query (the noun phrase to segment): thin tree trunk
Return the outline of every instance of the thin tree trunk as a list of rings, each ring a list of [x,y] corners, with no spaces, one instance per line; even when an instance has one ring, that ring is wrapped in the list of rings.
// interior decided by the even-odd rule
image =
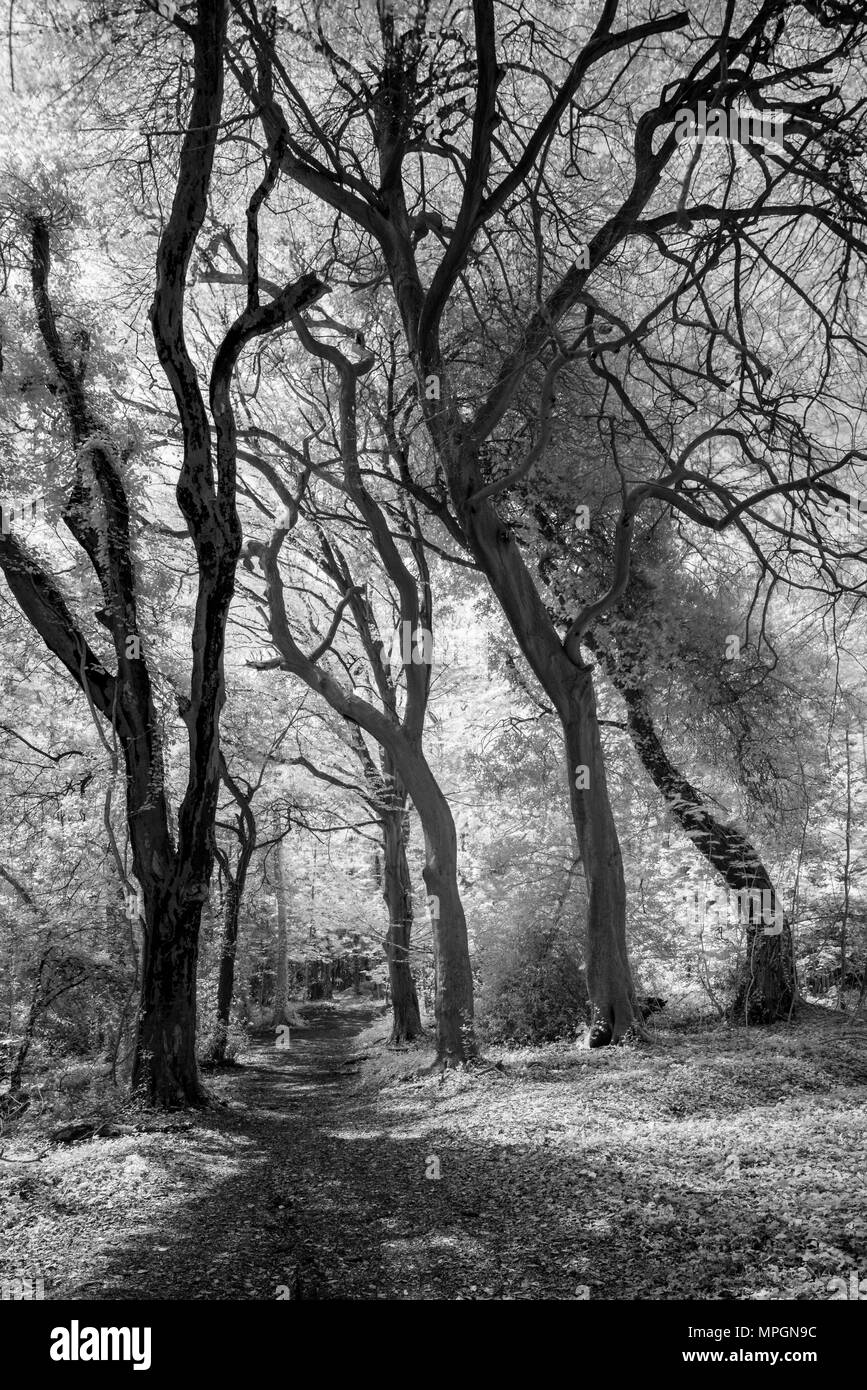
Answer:
[[[389,923],[385,944],[390,984],[393,1020],[390,1043],[409,1042],[423,1033],[415,982],[410,967],[410,943],[413,915],[411,882],[404,835],[405,811],[385,812],[383,819],[384,871],[383,894],[389,913]]]
[[[242,889],[238,882],[232,880],[228,887],[225,898],[218,977],[215,1031],[213,1042],[209,1050],[208,1061],[214,1065],[221,1066],[226,1064],[229,1027],[234,988],[234,980]]]
[[[277,531],[278,545],[258,550],[265,578],[271,634],[287,669],[301,677],[310,688],[320,693],[339,714],[366,730],[387,752],[422,821],[426,850],[425,881],[438,909],[433,921],[438,970],[436,1009],[437,1062],[445,1068],[470,1060],[476,1053],[473,1025],[473,994],[466,924],[458,886],[456,837],[453,819],[446,800],[426,760],[421,746],[422,724],[418,710],[413,719],[413,733],[407,733],[408,716],[400,723],[347,690],[301,651],[292,634],[286,613],[284,594],[277,560],[284,533]],[[409,667],[406,679],[418,680]]]
[[[287,1008],[288,998],[288,964],[287,955],[288,949],[286,885],[282,856],[283,844],[281,839],[275,847],[274,873],[277,910],[277,935],[274,1004],[272,1021],[275,1026],[288,1022]]]
[[[40,959],[33,987],[27,1022],[11,1071],[8,1095],[15,1096],[21,1089],[24,1068],[34,1034],[43,994],[43,976],[51,948],[46,948]]]
[[[238,807],[234,830],[240,845],[236,868],[233,873],[229,853],[221,851],[215,840],[214,851],[226,879],[227,889],[223,906],[223,920],[218,980],[215,1032],[207,1059],[212,1066],[226,1065],[228,1037],[233,996],[240,914],[249,868],[257,841],[257,828],[252,808],[253,790],[249,786],[246,794],[231,775],[224,756],[220,753],[220,770],[222,779]]]
[[[841,971],[838,989],[838,1008],[842,1010],[845,1006],[846,981],[849,973],[847,957],[848,945],[848,926],[850,913],[851,862],[852,802],[852,777],[850,731],[847,723],[846,734],[846,790],[845,853],[843,879],[844,890],[840,945]]]

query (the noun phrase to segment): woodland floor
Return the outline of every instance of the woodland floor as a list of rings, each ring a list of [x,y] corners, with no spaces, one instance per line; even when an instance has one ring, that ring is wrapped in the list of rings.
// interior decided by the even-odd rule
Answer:
[[[291,1030],[289,1048],[275,1048],[273,1036],[255,1041],[236,1069],[208,1074],[207,1085],[228,1104],[164,1121],[173,1128],[63,1146],[48,1144],[39,1119],[19,1126],[0,1141],[0,1273],[42,1271],[48,1299],[275,1299],[281,1286],[302,1298],[416,1299],[721,1299],[827,1298],[830,1278],[867,1277],[867,1026],[814,1007],[791,1026],[746,1033],[721,1027],[692,1035],[659,1029],[653,1043],[590,1052],[566,1045],[487,1053],[506,1067],[430,1076],[425,1050],[385,1051],[385,1020],[323,1009],[308,1015],[308,1027]]]

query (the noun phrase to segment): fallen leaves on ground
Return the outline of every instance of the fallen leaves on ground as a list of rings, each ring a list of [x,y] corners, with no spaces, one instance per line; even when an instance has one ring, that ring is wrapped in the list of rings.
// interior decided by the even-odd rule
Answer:
[[[261,1042],[237,1068],[208,1079],[228,1105],[183,1117],[184,1128],[119,1125],[117,1134],[51,1149],[38,1163],[7,1161],[34,1152],[43,1140],[22,1128],[1,1166],[3,1272],[43,1273],[49,1298],[114,1298],[729,1299],[828,1298],[829,1279],[867,1276],[867,1204],[864,1175],[867,1147],[867,1051],[864,1027],[843,1028],[840,1016],[813,1009],[792,1025],[746,1032],[721,1027],[693,1037],[659,1030],[654,1043],[589,1052],[560,1044],[518,1051],[492,1050],[487,1067],[430,1075],[431,1053],[423,1047],[390,1052],[385,1046],[386,1024],[323,1010],[286,1050]]]

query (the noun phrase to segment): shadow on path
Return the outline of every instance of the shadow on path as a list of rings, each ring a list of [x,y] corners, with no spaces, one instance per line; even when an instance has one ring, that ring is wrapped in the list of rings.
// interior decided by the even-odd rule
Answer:
[[[746,1298],[786,1230],[777,1192],[762,1186],[760,1172],[724,1184],[716,1170],[725,1158],[690,1153],[677,1118],[660,1116],[653,1133],[631,1141],[612,1132],[604,1154],[581,1137],[559,1144],[558,1100],[550,1085],[539,1085],[538,1123],[514,1121],[510,1081],[493,1078],[450,1093],[444,1113],[431,1082],[376,1090],[357,1088],[348,1055],[354,1037],[370,1020],[321,1010],[304,1030],[291,1028],[288,1048],[261,1038],[240,1066],[210,1082],[230,1103],[199,1116],[184,1136],[150,1136],[138,1147],[118,1140],[118,1168],[133,1175],[122,1189],[125,1210],[112,1212],[99,1241],[86,1248],[88,1278],[72,1280],[51,1296],[96,1299],[276,1299],[280,1288],[307,1299],[604,1298]],[[484,1121],[480,1120],[476,1084],[486,1084]],[[105,1143],[95,1150],[95,1163],[110,1167]]]

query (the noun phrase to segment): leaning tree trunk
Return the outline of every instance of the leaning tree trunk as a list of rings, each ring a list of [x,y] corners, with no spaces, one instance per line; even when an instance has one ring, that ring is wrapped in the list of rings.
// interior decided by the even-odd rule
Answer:
[[[476,1054],[473,1014],[473,984],[469,956],[466,921],[458,885],[457,866],[457,836],[449,806],[424,758],[419,754],[414,761],[413,774],[405,779],[423,827],[426,857],[423,875],[427,889],[432,922],[436,979],[435,1003],[437,1063],[444,1068],[460,1065],[472,1059]]]
[[[280,529],[268,549],[260,544],[256,550],[265,577],[270,634],[281,656],[284,668],[298,675],[346,719],[359,726],[388,751],[395,768],[422,821],[426,849],[425,882],[437,910],[432,915],[437,967],[436,1034],[438,1064],[445,1067],[458,1065],[473,1058],[476,1050],[473,1027],[473,991],[466,924],[457,881],[457,843],[453,820],[446,800],[422,752],[423,702],[414,695],[400,724],[392,711],[384,713],[348,690],[302,651],[293,637],[287,616],[278,559],[285,532]],[[407,669],[407,686],[417,691],[419,666]],[[342,436],[344,459],[352,456],[353,444]]]
[[[423,1033],[415,982],[410,968],[410,943],[413,920],[411,881],[405,845],[405,810],[383,813],[384,876],[383,894],[389,913],[389,925],[384,944],[387,958],[393,1015],[390,1043],[409,1042]]]
[[[449,470],[453,498],[472,551],[506,617],[522,653],[557,711],[566,749],[570,807],[588,888],[587,941],[587,985],[594,1016],[590,1044],[597,1047],[620,1040],[638,1020],[626,939],[626,900],[622,859],[606,781],[591,667],[581,660],[579,641],[560,639],[510,531],[487,502],[467,502],[454,486],[454,479],[465,475],[460,465]]]
[[[404,727],[345,689],[304,654],[294,641],[286,616],[276,551],[258,551],[266,578],[266,595],[270,611],[270,632],[287,668],[301,677],[311,688],[321,694],[336,711],[368,732],[388,753],[421,818],[426,848],[425,882],[436,909],[431,913],[437,966],[437,987],[435,1004],[437,1061],[443,1067],[455,1066],[474,1058],[476,1049],[473,1026],[473,992],[466,924],[457,881],[457,843],[454,824],[447,802],[422,752],[420,726],[411,738]]]
[[[41,955],[33,987],[27,1021],[10,1074],[8,1096],[13,1097],[21,1091],[24,1067],[34,1035],[43,994],[43,979],[49,953],[47,948]]]
[[[605,663],[613,682],[626,703],[628,732],[642,763],[692,843],[713,868],[750,908],[745,920],[746,946],[744,961],[740,969],[731,1006],[732,1020],[746,1024],[765,1024],[789,1017],[798,997],[791,926],[783,913],[777,919],[777,895],[770,876],[753,844],[735,829],[718,821],[707,808],[701,795],[671,762],[655,730],[646,691],[627,679],[610,655]],[[763,915],[756,899],[760,893],[770,910]]]

